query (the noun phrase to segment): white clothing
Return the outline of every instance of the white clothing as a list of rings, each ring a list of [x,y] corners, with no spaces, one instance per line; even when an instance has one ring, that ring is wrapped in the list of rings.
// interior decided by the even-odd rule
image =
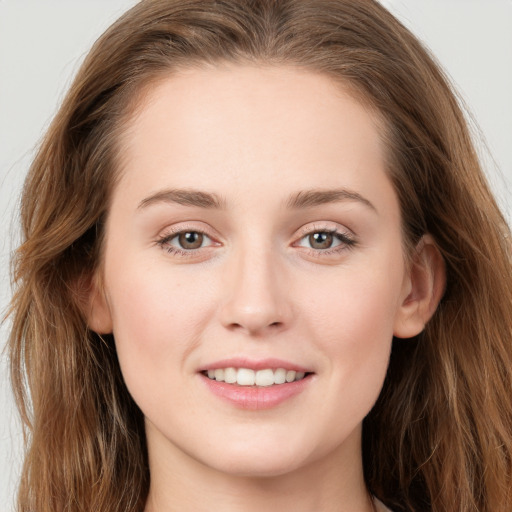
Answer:
[[[384,505],[381,501],[376,498],[374,498],[375,503],[377,511],[380,512],[392,512],[391,510]]]

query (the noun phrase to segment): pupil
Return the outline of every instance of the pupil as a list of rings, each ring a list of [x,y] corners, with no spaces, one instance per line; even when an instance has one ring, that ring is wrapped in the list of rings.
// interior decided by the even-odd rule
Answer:
[[[187,232],[179,235],[179,244],[185,249],[195,249],[200,248],[203,242],[203,236],[201,233],[193,232]]]
[[[309,240],[311,247],[318,249],[327,249],[331,247],[333,240],[333,234],[325,232],[321,232],[319,233],[315,233],[309,236]]]

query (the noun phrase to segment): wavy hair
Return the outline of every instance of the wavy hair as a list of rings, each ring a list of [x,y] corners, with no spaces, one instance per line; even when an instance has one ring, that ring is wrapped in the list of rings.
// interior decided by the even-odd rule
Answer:
[[[18,498],[18,512],[142,512],[150,484],[142,414],[125,388],[111,335],[102,338],[87,328],[83,305],[89,282],[101,258],[103,228],[120,156],[119,136],[147,87],[179,68],[223,62],[299,67],[328,76],[349,88],[357,98],[380,115],[387,152],[387,169],[398,196],[401,209],[405,246],[411,248],[424,233],[431,233],[446,263],[447,285],[443,300],[422,334],[411,340],[394,340],[389,369],[381,395],[363,424],[363,456],[365,480],[369,490],[397,512],[510,512],[512,508],[512,284],[510,232],[492,196],[478,162],[463,112],[443,72],[414,36],[374,0],[143,0],[119,19],[96,42],[77,75],[41,145],[25,182],[21,208],[23,243],[16,252],[13,269],[15,292],[10,310],[13,326],[9,341],[12,382],[26,432],[26,453]]]

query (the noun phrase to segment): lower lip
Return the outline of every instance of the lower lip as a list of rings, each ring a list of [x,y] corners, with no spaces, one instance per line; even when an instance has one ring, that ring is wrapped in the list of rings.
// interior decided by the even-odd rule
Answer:
[[[312,375],[309,375],[298,381],[265,387],[251,386],[241,386],[234,384],[229,384],[211,379],[201,374],[201,378],[212,393],[240,409],[257,410],[271,409],[299,394],[310,384]]]

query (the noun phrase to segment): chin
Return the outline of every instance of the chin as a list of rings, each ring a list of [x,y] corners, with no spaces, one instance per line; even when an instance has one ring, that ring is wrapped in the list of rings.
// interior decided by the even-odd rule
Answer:
[[[263,478],[281,476],[294,471],[309,464],[315,457],[311,450],[302,442],[298,444],[289,439],[287,443],[277,439],[270,443],[268,439],[260,443],[247,443],[247,439],[231,444],[224,443],[222,448],[209,453],[203,452],[201,458],[203,463],[220,472],[234,476]]]
[[[301,461],[284,459],[270,456],[255,458],[246,456],[232,457],[221,462],[211,466],[211,468],[228,475],[246,478],[266,478],[277,477],[285,475],[302,467]]]

